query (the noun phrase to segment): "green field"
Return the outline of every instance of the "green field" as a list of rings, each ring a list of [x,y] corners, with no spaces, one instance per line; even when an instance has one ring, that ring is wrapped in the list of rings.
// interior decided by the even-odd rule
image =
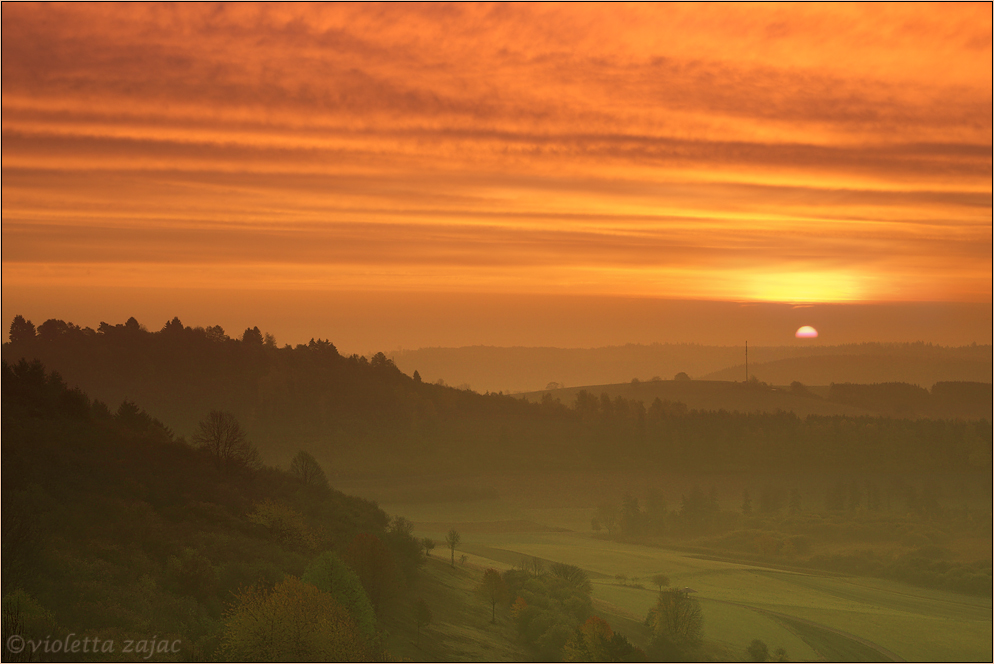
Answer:
[[[862,661],[912,660],[923,661],[989,661],[992,657],[992,599],[919,588],[885,580],[791,571],[709,559],[675,551],[591,538],[585,530],[566,530],[583,522],[581,511],[566,509],[525,510],[490,500],[479,503],[393,504],[384,506],[389,513],[404,514],[414,521],[417,535],[433,537],[439,544],[435,557],[449,556],[442,540],[449,526],[459,529],[463,539],[455,555],[467,554],[469,566],[508,568],[529,557],[572,563],[588,571],[593,582],[595,606],[603,613],[640,621],[655,601],[656,592],[648,578],[657,573],[666,573],[674,586],[692,588],[704,611],[706,640],[725,657],[745,657],[745,649],[754,638],[764,640],[772,651],[783,646],[791,660]],[[630,584],[624,587],[615,577],[622,573]],[[630,587],[636,577],[645,589]]]

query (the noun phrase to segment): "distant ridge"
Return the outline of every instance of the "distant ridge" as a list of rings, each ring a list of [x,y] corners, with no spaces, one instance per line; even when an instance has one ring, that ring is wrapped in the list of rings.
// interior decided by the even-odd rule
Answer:
[[[552,383],[568,386],[618,384],[637,378],[643,381],[656,377],[669,380],[681,371],[693,378],[740,381],[744,379],[744,341],[742,346],[708,346],[693,344],[634,344],[585,349],[477,346],[454,348],[429,348],[396,351],[389,356],[408,375],[416,369],[426,381],[443,380],[452,386],[468,386],[477,391],[529,392],[543,390]],[[765,382],[787,385],[796,380],[806,384],[906,382],[928,388],[937,382],[952,381],[992,382],[992,345],[949,347],[920,343],[872,343],[837,345],[749,346],[750,373]]]
[[[913,384],[927,389],[936,383],[953,381],[992,382],[992,369],[989,357],[986,361],[964,357],[933,355],[917,356],[905,353],[888,354],[829,354],[810,357],[788,358],[750,365],[750,375],[764,382],[785,386],[795,381],[810,385],[824,385],[843,382],[859,383],[902,382]],[[741,380],[745,372],[741,364],[700,376],[706,380]]]

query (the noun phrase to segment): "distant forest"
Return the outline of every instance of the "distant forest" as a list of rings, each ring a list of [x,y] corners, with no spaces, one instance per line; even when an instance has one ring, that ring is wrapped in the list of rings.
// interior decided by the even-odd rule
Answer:
[[[483,394],[422,382],[417,371],[405,376],[382,352],[370,358],[341,355],[329,339],[282,347],[257,327],[246,329],[239,338],[230,338],[221,327],[190,328],[174,318],[157,331],[148,331],[133,318],[119,325],[102,324],[95,330],[52,319],[36,327],[18,315],[2,352],[6,363],[37,359],[112,408],[127,400],[155,413],[177,436],[189,435],[211,409],[230,411],[237,416],[266,461],[286,465],[298,450],[306,450],[325,463],[331,476],[495,472],[639,468],[688,473],[736,473],[817,471],[988,474],[991,466],[992,429],[989,421],[832,416],[695,411],[678,402],[657,399],[651,403],[581,391],[566,405],[549,396],[534,404],[503,394]],[[850,386],[838,396],[865,399],[866,387]]]

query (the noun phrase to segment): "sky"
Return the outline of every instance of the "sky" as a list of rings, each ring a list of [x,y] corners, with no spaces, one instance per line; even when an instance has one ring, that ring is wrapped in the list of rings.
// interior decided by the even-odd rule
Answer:
[[[280,343],[327,337],[348,350],[470,344],[591,346],[630,342],[740,343],[743,336],[793,344],[796,327],[820,321],[818,343],[866,341],[991,342],[992,258],[992,44],[990,4],[754,5],[396,5],[6,4],[2,4],[2,260],[4,325],[19,313],[37,322],[56,317],[93,327],[134,315],[152,330],[177,315],[188,325],[222,325],[233,337],[252,324],[274,333]]]

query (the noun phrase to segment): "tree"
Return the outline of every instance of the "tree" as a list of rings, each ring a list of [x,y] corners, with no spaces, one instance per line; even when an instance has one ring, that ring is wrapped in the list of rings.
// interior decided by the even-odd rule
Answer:
[[[606,661],[607,647],[614,634],[612,629],[606,621],[596,616],[590,616],[573,634],[564,646],[564,661],[571,662],[583,662]]]
[[[270,590],[259,586],[237,593],[233,607],[227,612],[220,650],[228,661],[371,661],[375,656],[346,610],[330,594],[322,592],[314,586],[292,576],[285,579]]]
[[[422,547],[425,552],[426,557],[431,557],[431,551],[435,548],[436,544],[434,540],[428,537],[424,537],[422,540]]]
[[[577,629],[565,644],[563,650],[563,660],[569,662],[635,662],[646,661],[645,653],[630,643],[627,638],[620,634],[614,633],[609,624],[598,616],[592,616]]]
[[[651,579],[652,583],[657,586],[660,592],[662,592],[663,586],[670,586],[670,580],[668,576],[660,573],[652,576]]]
[[[26,320],[20,315],[16,315],[11,324],[9,333],[10,343],[17,344],[33,340],[36,335],[35,327],[31,321]]]
[[[446,536],[446,542],[450,549],[451,553],[451,566],[454,567],[454,553],[455,547],[460,543],[460,535],[454,528],[449,530],[448,534]]]
[[[71,326],[64,321],[57,319],[49,319],[39,325],[37,332],[38,338],[49,342],[58,340],[69,334],[71,330]]]
[[[376,612],[381,611],[384,602],[398,590],[399,579],[397,567],[387,546],[376,536],[364,533],[356,536],[347,548],[342,559],[356,572]]]
[[[243,334],[242,341],[245,344],[251,346],[262,346],[264,342],[263,336],[259,328],[257,326],[252,328],[247,328]]]
[[[406,577],[408,581],[414,581],[417,569],[424,564],[424,559],[421,554],[423,546],[423,540],[413,537],[413,522],[401,516],[395,516],[388,531],[384,536],[384,541],[393,554],[395,562]]]
[[[192,440],[197,447],[205,451],[213,460],[218,469],[230,470],[240,468],[256,469],[262,465],[257,450],[248,442],[247,435],[231,413],[218,410],[211,410],[206,419],[200,422]]]
[[[289,473],[306,485],[327,489],[328,485],[327,479],[322,469],[314,457],[306,451],[299,451],[290,463]]]
[[[666,528],[666,522],[668,513],[667,504],[661,491],[657,488],[653,488],[648,491],[646,499],[646,506],[644,517],[647,527],[651,534],[658,535],[663,534]]]
[[[348,611],[360,630],[368,637],[375,637],[376,621],[373,607],[358,575],[342,561],[338,555],[331,551],[326,551],[318,556],[308,567],[302,576],[302,580],[313,585],[323,592],[329,593]]]
[[[421,630],[431,623],[432,618],[432,614],[427,604],[423,598],[418,598],[413,605],[413,613],[416,624],[417,634],[417,641],[416,646],[420,648],[420,638]]]
[[[617,506],[607,503],[602,503],[598,508],[597,519],[598,523],[607,530],[610,537],[614,528],[618,521],[619,513]]]
[[[660,592],[655,606],[650,609],[646,622],[652,628],[653,639],[656,643],[655,653],[651,648],[648,656],[653,659],[660,649],[669,657],[673,652],[686,656],[688,652],[700,646],[703,641],[703,617],[699,602],[690,598],[686,590],[671,589]]]
[[[623,536],[632,537],[642,536],[643,532],[643,514],[639,505],[638,499],[626,492],[622,499],[622,503],[619,526]]]
[[[586,572],[577,566],[559,562],[552,564],[549,569],[552,576],[563,581],[570,588],[582,594],[589,596],[592,591],[592,585]]]
[[[163,335],[175,337],[182,335],[184,331],[184,327],[179,317],[175,317],[171,320],[166,322],[160,332]]]
[[[678,372],[674,377],[674,381],[689,381],[691,380],[688,374],[684,372]]]
[[[508,589],[505,581],[498,570],[493,568],[489,568],[484,571],[483,579],[478,587],[477,585],[477,593],[492,604],[492,623],[496,623],[495,612],[496,603],[507,601],[508,597]]]
[[[751,662],[765,662],[769,660],[769,653],[767,644],[759,639],[754,639],[746,650]]]

